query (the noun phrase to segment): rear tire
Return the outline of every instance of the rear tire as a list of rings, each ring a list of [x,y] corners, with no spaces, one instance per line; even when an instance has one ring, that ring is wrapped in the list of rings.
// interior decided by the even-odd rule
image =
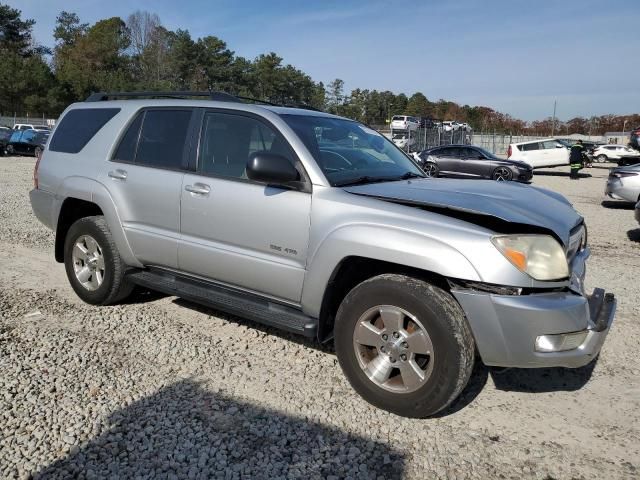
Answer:
[[[85,302],[95,305],[106,305],[115,303],[127,297],[133,291],[133,285],[126,282],[124,275],[127,267],[121,259],[111,233],[103,216],[92,216],[79,219],[70,227],[65,238],[64,253],[65,270],[72,287],[78,296]]]
[[[337,312],[335,327],[335,347],[339,362],[345,375],[354,389],[368,402],[375,406],[401,416],[422,418],[435,414],[448,406],[460,393],[468,382],[474,363],[474,341],[463,311],[451,295],[441,289],[421,280],[396,274],[384,274],[365,281],[354,288],[344,299]]]

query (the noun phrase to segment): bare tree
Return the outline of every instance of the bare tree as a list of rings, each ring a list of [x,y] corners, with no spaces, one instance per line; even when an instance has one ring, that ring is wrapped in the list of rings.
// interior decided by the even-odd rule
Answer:
[[[131,45],[134,55],[142,55],[147,47],[156,40],[158,30],[161,25],[160,19],[157,14],[146,11],[137,10],[128,17],[126,22],[130,37]]]

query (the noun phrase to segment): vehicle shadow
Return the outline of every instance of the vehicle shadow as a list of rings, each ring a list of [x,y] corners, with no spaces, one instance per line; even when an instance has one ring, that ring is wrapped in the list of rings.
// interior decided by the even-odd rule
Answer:
[[[257,330],[266,334],[271,335],[320,351],[327,353],[334,354],[333,342],[321,343],[313,338],[309,338],[289,332],[241,317],[234,315],[181,298],[177,298],[172,301],[177,306],[195,311],[205,315],[212,316]]]
[[[120,303],[129,305],[140,304],[155,301],[169,296],[161,292],[138,286],[135,286],[133,292],[125,299]]]
[[[570,177],[570,172],[559,171],[539,170],[533,170],[534,177],[538,175],[541,176],[549,176],[566,177]],[[592,174],[580,172],[578,175],[579,178],[588,178],[592,177]]]
[[[106,423],[110,428],[91,440],[72,449],[65,457],[45,467],[32,478],[41,479],[96,478],[257,478],[325,478],[329,475],[358,478],[402,478],[406,467],[404,454],[379,441],[371,440],[334,428],[241,401],[220,393],[214,393],[203,388],[199,382],[184,380],[168,386],[111,414]]]
[[[628,231],[627,232],[627,236],[629,240],[640,243],[640,228],[636,228],[638,229],[632,229]]]
[[[613,209],[634,210],[635,204],[631,202],[628,202],[620,200],[605,200],[601,202],[601,206],[609,209]]]
[[[533,393],[540,393],[560,391],[573,391],[578,390],[584,386],[590,379],[597,362],[597,358],[584,367],[573,369],[557,367],[559,368],[525,369],[514,368],[502,370],[496,369],[491,369],[491,376],[497,390]]]

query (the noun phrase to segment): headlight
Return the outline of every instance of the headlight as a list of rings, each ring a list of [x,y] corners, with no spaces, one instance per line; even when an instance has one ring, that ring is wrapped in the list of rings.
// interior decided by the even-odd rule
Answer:
[[[548,235],[524,234],[522,235],[501,235],[492,237],[492,242],[501,253],[515,266],[520,270],[535,279],[543,281],[564,279],[569,276],[568,263],[562,246],[552,237]]]

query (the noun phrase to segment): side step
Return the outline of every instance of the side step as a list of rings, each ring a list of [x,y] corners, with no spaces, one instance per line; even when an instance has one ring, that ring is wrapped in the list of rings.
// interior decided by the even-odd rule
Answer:
[[[127,274],[127,279],[138,285],[199,303],[221,311],[287,331],[309,337],[316,337],[318,329],[318,320],[307,316],[297,309],[250,293],[242,292],[210,282],[158,269],[134,270]]]

